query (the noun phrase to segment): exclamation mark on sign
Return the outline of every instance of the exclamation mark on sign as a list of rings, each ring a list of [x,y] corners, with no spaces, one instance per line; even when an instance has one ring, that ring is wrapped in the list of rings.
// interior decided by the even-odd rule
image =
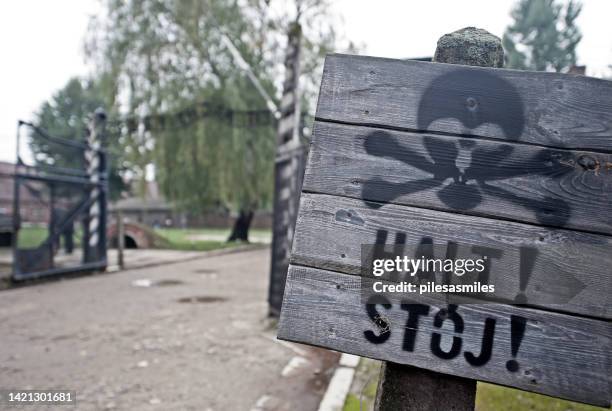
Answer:
[[[527,298],[525,294],[525,291],[535,264],[536,259],[538,254],[538,249],[531,247],[520,247],[519,287],[520,291],[518,295],[515,298],[515,302],[518,304],[527,304]]]
[[[511,347],[512,357],[516,358],[523,338],[526,326],[526,319],[523,317],[511,315]],[[514,359],[507,361],[506,368],[511,372],[515,372],[519,370],[519,363]]]

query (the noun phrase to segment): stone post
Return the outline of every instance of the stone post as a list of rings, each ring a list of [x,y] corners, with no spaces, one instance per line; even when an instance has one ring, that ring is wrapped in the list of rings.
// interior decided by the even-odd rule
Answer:
[[[473,27],[466,27],[466,28],[444,35],[438,41],[433,60],[435,62],[497,68],[503,67],[504,61],[504,53],[500,39],[487,31]]]

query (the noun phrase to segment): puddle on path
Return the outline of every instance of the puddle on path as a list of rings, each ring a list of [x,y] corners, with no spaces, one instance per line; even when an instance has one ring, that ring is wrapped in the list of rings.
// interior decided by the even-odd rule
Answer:
[[[198,274],[216,274],[216,270],[210,269],[197,269],[199,270],[194,270],[193,273]]]
[[[209,303],[222,302],[227,301],[227,298],[223,297],[215,296],[195,296],[191,297],[184,297],[177,300],[180,303]]]
[[[184,284],[184,282],[180,280],[172,279],[153,280],[145,278],[141,279],[134,280],[131,284],[135,287],[151,287],[156,286],[161,287],[168,286],[172,286]]]

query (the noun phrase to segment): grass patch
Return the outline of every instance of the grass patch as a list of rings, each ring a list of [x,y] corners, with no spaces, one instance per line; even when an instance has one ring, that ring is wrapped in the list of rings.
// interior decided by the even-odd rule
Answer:
[[[215,229],[192,229],[170,228],[155,228],[154,231],[161,236],[169,241],[177,243],[185,243],[193,240],[191,238],[199,236],[222,236],[227,231],[229,237],[229,230]]]
[[[36,248],[42,244],[47,238],[49,234],[48,228],[45,226],[22,226],[19,230],[17,243],[19,248],[25,249],[28,248]],[[78,224],[75,227],[73,240],[75,249],[81,245],[82,230]],[[60,242],[62,248],[63,246],[64,238],[60,235]]]
[[[230,234],[230,229],[191,229],[169,228],[156,228],[154,232],[160,236],[168,242],[167,248],[179,250],[187,250],[208,251],[218,249],[230,248],[242,244],[237,242],[227,243],[226,240]],[[251,239],[264,237],[271,235],[270,230],[260,229],[250,229],[249,234]]]
[[[205,240],[197,239],[197,236],[208,235],[222,234],[223,230],[190,229],[168,228],[159,228],[154,231],[167,242],[163,248],[176,250],[195,251],[207,251],[219,249],[230,248],[240,244],[238,243],[228,243],[224,241],[212,240]],[[228,234],[229,236],[229,230],[227,230]]]
[[[224,241],[229,237],[231,229],[227,228],[189,228],[185,229],[177,228],[156,228],[154,231],[172,241],[176,240],[181,242],[186,240],[186,237],[215,237],[215,240],[220,241]],[[271,230],[267,229],[249,229],[249,239],[252,241],[257,238],[271,236]]]
[[[376,394],[380,369],[380,362],[375,360],[365,358],[361,358],[359,364],[356,369],[355,376],[349,394],[348,394],[343,407],[343,411],[361,411],[372,410],[374,405]]]
[[[229,248],[239,245],[241,243],[227,243],[226,240],[230,233],[230,229],[191,229],[169,228],[158,228],[153,230],[161,239],[160,243],[155,245],[155,248],[179,250],[192,251],[206,251]],[[19,230],[18,241],[18,248],[36,248],[48,237],[48,231],[47,227],[39,226],[24,226]],[[253,229],[249,232],[255,237],[264,237],[270,234],[270,230],[258,229]],[[75,227],[75,231],[74,244],[76,248],[80,246],[81,233],[80,227]],[[211,237],[209,240],[204,237]]]
[[[599,411],[608,410],[608,408],[601,408],[550,397],[543,395],[505,387],[484,383],[478,383],[475,411],[578,411]]]
[[[18,233],[18,248],[33,248],[37,247],[47,238],[48,234],[48,230],[46,227],[32,226],[28,226],[24,227],[21,227]]]
[[[538,394],[501,386],[479,382],[477,388],[475,411],[603,411],[611,409],[591,406]],[[362,358],[356,371],[354,380],[342,411],[368,411],[373,409],[378,382],[380,362],[366,358]],[[360,409],[360,395],[362,399],[362,406]],[[410,386],[404,389],[409,390]]]
[[[346,398],[345,403],[343,407],[343,411],[360,411],[360,401],[358,397],[354,394],[353,393],[349,393]]]

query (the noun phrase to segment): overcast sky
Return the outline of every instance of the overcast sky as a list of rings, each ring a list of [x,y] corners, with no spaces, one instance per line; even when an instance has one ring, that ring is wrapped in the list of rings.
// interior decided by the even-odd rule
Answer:
[[[18,119],[31,120],[36,109],[72,76],[87,74],[90,69],[85,63],[82,50],[83,36],[87,27],[89,16],[101,11],[97,0],[57,0],[51,1],[20,0],[3,2],[0,6],[0,54],[2,61],[0,72],[0,160],[14,161],[16,123]],[[466,26],[477,26],[500,36],[511,21],[509,16],[514,0],[421,0],[332,0],[334,11],[342,21],[339,28],[346,38],[364,46],[364,54],[396,58],[432,56],[438,38],[444,34]],[[590,75],[600,76],[609,73],[608,65],[612,63],[612,0],[583,0],[583,11],[578,21],[584,37],[578,48],[579,64],[586,64]]]

